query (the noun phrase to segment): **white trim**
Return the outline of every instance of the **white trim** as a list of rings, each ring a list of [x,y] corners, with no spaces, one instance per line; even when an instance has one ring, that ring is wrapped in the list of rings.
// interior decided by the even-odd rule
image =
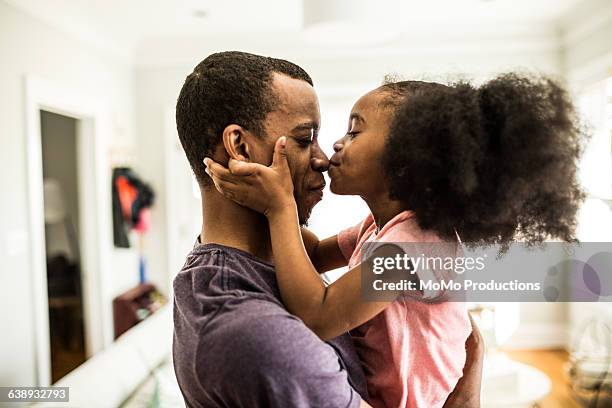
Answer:
[[[521,324],[513,335],[501,345],[502,348],[511,350],[520,349],[549,349],[566,348],[568,343],[569,336],[568,325],[564,323],[531,323],[529,324]]]
[[[192,66],[205,56],[222,50],[233,49],[241,50],[288,59],[302,64],[323,61],[336,61],[340,59],[379,59],[381,64],[396,63],[398,59],[414,60],[415,56],[438,58],[442,56],[450,61],[465,57],[470,60],[501,55],[538,55],[544,53],[558,53],[561,45],[560,37],[556,26],[534,22],[522,24],[512,23],[500,23],[482,26],[478,24],[456,26],[454,32],[447,23],[437,22],[445,28],[442,35],[434,35],[437,26],[423,22],[419,24],[414,24],[396,40],[382,46],[346,46],[332,43],[316,44],[309,44],[301,31],[284,33],[280,35],[272,33],[255,34],[247,38],[242,35],[228,35],[221,38],[211,33],[199,36],[187,37],[192,41],[184,41],[179,48],[173,38],[143,39],[134,49],[134,63],[136,68],[152,68]]]
[[[597,10],[592,10],[588,13],[586,18],[571,19],[573,18],[566,19],[563,23],[565,29],[561,36],[566,47],[575,45],[579,42],[587,38],[598,30],[605,26],[612,20],[612,2],[605,7],[605,8]],[[578,7],[585,7],[582,4]]]
[[[89,357],[112,342],[111,306],[108,301],[109,285],[108,264],[111,254],[110,184],[105,154],[107,150],[106,137],[110,128],[105,111],[92,100],[70,90],[31,76],[25,76],[25,123],[27,146],[26,155],[31,265],[34,312],[34,322],[37,386],[48,386],[51,382],[51,376],[45,244],[45,239],[40,109],[78,119],[77,136],[79,183],[79,204],[81,211],[80,250],[81,254],[85,323],[86,353]]]

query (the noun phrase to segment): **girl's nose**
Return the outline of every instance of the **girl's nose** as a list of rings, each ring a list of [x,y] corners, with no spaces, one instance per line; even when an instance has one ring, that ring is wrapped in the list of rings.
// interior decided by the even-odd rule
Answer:
[[[336,142],[333,146],[334,152],[338,152],[342,149],[343,145],[341,142]]]

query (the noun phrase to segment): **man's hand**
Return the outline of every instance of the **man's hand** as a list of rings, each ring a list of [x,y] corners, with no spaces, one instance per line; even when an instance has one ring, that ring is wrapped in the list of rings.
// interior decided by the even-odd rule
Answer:
[[[217,190],[226,197],[244,206],[248,207],[269,217],[282,209],[295,205],[293,194],[293,185],[285,151],[286,137],[280,137],[275,145],[273,161],[270,167],[255,163],[249,163],[230,159],[228,169],[209,158],[205,158],[206,171],[212,179]]]
[[[458,382],[455,388],[446,401],[443,408],[480,408],[480,400],[484,351],[484,344],[482,336],[471,315],[469,315],[472,326],[472,332],[466,342],[466,361],[463,372],[463,376]]]

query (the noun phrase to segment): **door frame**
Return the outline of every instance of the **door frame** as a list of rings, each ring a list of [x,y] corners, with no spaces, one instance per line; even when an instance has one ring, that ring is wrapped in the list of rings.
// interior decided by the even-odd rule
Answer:
[[[81,95],[78,91],[32,76],[25,76],[25,116],[28,205],[31,282],[34,313],[33,319],[35,340],[36,377],[38,386],[49,386],[51,382],[51,363],[46,262],[44,211],[42,151],[40,112],[42,110],[66,116],[77,120],[76,132],[80,222],[79,226],[85,347],[88,358],[112,342],[112,313],[109,295],[110,276],[108,267],[111,257],[112,228],[111,221],[110,171],[107,164],[109,117],[103,107],[94,99]]]

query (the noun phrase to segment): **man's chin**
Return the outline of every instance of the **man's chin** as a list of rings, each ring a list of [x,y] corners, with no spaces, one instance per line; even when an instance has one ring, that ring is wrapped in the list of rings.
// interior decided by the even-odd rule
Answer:
[[[302,205],[298,207],[298,213],[299,221],[301,226],[307,226],[310,217],[313,209],[322,199],[322,193],[313,193],[302,196],[303,197],[301,200]]]
[[[300,225],[304,227],[308,226],[308,223],[314,207],[318,204],[318,200],[305,207],[298,208],[298,217]]]

